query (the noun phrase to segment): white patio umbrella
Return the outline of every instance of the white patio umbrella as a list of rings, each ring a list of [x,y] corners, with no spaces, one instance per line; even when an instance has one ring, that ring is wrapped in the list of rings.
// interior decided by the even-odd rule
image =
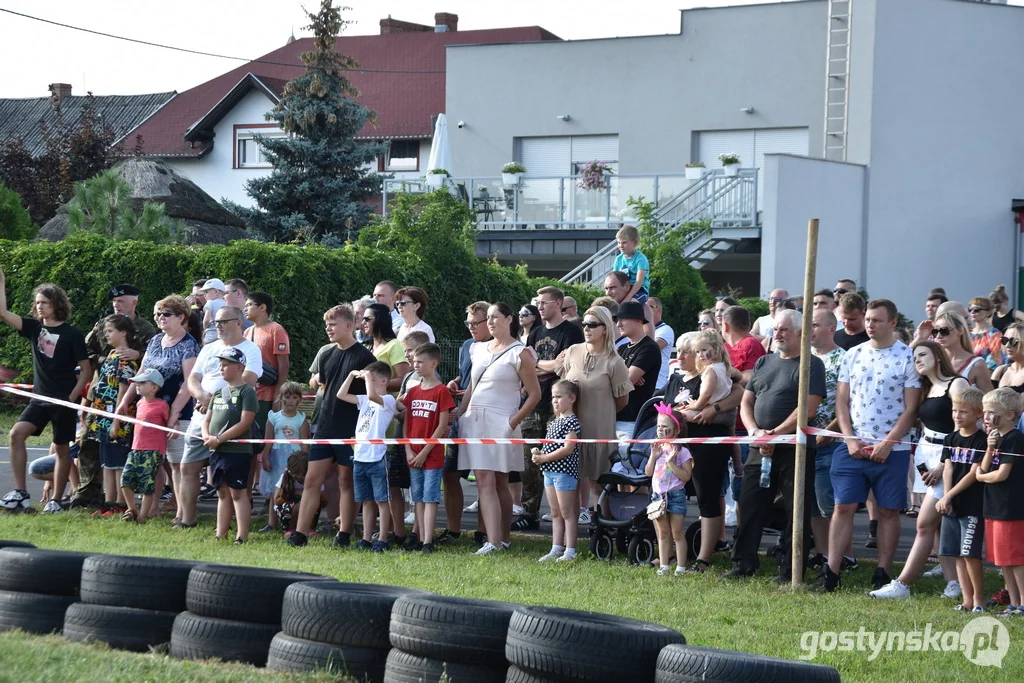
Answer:
[[[447,121],[446,117],[444,113],[440,113],[437,118],[435,126],[429,158],[426,170],[444,169],[453,175],[452,160],[448,136]]]

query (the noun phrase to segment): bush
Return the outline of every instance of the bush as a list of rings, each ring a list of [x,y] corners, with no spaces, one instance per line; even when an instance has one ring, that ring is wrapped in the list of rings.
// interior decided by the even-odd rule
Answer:
[[[419,214],[397,213],[375,222],[376,234],[369,227],[359,243],[336,250],[317,245],[306,246],[240,241],[227,245],[176,246],[133,241],[117,241],[81,231],[60,242],[18,243],[0,240],[0,259],[8,278],[8,304],[11,311],[24,315],[29,312],[31,291],[35,285],[49,280],[66,289],[74,308],[70,322],[85,332],[110,309],[107,293],[111,285],[127,281],[141,288],[139,313],[149,316],[155,301],[170,293],[188,293],[191,281],[201,277],[244,278],[253,290],[267,291],[275,300],[275,318],[288,330],[292,344],[292,378],[303,381],[317,349],[326,342],[321,314],[336,303],[349,302],[372,291],[375,284],[383,279],[422,286],[431,296],[425,318],[440,339],[466,339],[464,307],[476,300],[505,301],[515,308],[534,296],[536,289],[554,281],[527,277],[522,270],[482,262],[472,253],[472,233],[468,224],[458,227],[459,209],[444,190],[428,195]],[[0,330],[0,364],[31,378],[32,364],[26,341],[5,325]],[[571,287],[565,289],[583,305],[599,294],[595,290]],[[408,221],[409,231],[397,236],[390,234],[395,222]],[[378,245],[368,244],[371,234],[389,238]],[[422,240],[417,237],[417,230],[424,230]]]
[[[737,300],[738,305],[742,306],[748,310],[750,314],[751,324],[755,320],[760,317],[769,315],[769,307],[768,302],[756,297],[747,297]]]
[[[29,213],[22,204],[20,196],[0,182],[0,239],[19,240],[30,240],[36,235],[37,227],[33,223]]]

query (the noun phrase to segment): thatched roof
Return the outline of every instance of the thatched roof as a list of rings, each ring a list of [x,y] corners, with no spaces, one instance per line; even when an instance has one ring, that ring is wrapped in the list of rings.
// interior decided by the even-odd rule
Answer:
[[[166,216],[181,220],[186,228],[185,240],[186,244],[217,243],[226,244],[234,240],[249,238],[244,221],[227,210],[194,183],[180,175],[162,161],[151,159],[130,159],[117,164],[116,169],[132,188],[133,192],[131,201],[134,209],[140,213],[145,202],[164,203]],[[65,205],[60,208],[56,216],[41,227],[38,237],[51,241],[63,239],[68,234],[68,221]]]

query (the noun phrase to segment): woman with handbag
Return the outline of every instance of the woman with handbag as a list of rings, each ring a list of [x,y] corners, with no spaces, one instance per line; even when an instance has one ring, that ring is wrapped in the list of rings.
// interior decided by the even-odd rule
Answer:
[[[487,327],[493,338],[490,342],[476,344],[471,347],[472,365],[472,382],[464,397],[457,414],[462,438],[521,438],[521,421],[536,407],[540,399],[540,388],[536,373],[536,358],[530,349],[517,340],[518,324],[510,306],[500,302],[491,305],[487,312]],[[459,448],[458,469],[474,469],[478,488],[479,508],[488,536],[477,554],[485,555],[509,547],[512,515],[512,500],[508,485],[508,472],[524,470],[523,448],[519,445],[498,445],[468,444]],[[525,388],[526,396],[520,406],[521,388]]]

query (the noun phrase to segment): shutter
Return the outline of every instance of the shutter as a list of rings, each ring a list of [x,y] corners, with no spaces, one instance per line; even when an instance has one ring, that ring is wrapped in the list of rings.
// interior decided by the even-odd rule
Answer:
[[[722,165],[718,158],[722,153],[736,153],[740,158],[740,166],[746,168],[751,167],[754,163],[754,130],[735,130],[733,131],[704,131],[698,133],[696,160],[704,163],[709,168],[721,168]]]
[[[526,169],[526,176],[563,176],[571,174],[571,137],[526,137],[519,140],[520,161]]]
[[[608,163],[618,162],[619,148],[618,135],[595,135],[591,136],[575,136],[571,138],[571,159],[573,164],[600,161]]]
[[[809,155],[809,134],[807,128],[787,128],[785,129],[765,129],[754,131],[754,151],[753,162],[758,171],[758,185],[757,189],[758,209],[763,204],[764,186],[764,154],[781,153],[805,156]]]

